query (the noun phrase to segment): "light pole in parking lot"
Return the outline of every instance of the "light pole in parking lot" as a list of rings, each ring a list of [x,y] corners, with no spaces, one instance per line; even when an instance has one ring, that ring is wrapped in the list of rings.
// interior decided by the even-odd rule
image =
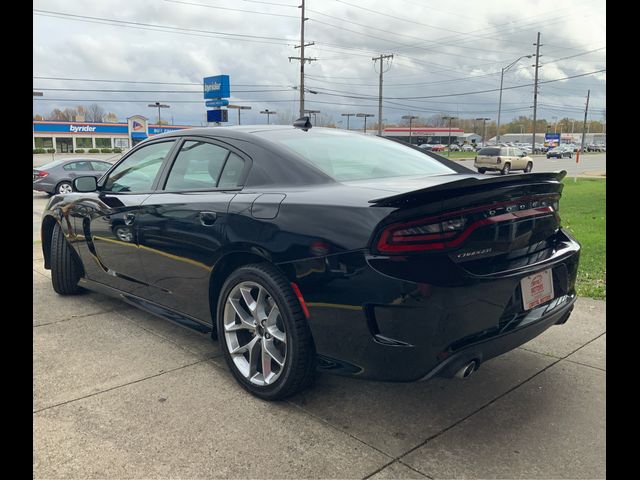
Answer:
[[[306,114],[312,114],[314,118],[313,126],[317,126],[317,114],[322,112],[319,110],[313,110],[305,109],[304,112]]]
[[[230,105],[227,105],[227,108],[232,109],[237,109],[238,113],[238,125],[241,125],[241,110],[247,110],[253,108],[250,106]]]
[[[410,128],[409,135],[409,143],[412,144],[412,120],[419,118],[418,116],[409,115],[405,115],[401,117],[402,119],[409,120],[409,130]]]
[[[277,114],[277,112],[268,110],[268,109],[263,110],[265,111],[260,111],[261,114],[266,114],[267,116],[267,123],[270,124],[270,115],[275,114],[273,115]]]
[[[449,158],[450,154],[451,136],[451,122],[453,119],[457,119],[459,117],[447,116],[443,116],[442,119],[444,120],[448,120],[449,122],[448,144],[447,147],[447,155]]]
[[[156,102],[153,104],[148,104],[148,107],[154,108],[158,108],[158,125],[161,125],[161,118],[160,109],[163,108],[170,108],[170,106],[169,105],[161,104],[160,102]]]
[[[501,107],[503,87],[503,81],[504,73],[522,59],[527,58],[532,58],[534,55],[526,55],[520,57],[502,69],[501,74],[500,90],[499,97],[499,105],[497,121],[497,132],[496,143],[499,144],[500,140],[500,127],[501,111]]]
[[[477,118],[474,120],[480,120],[483,122],[483,126],[482,143],[483,147],[485,146],[485,142],[486,126],[486,121],[489,120],[490,120],[490,118],[486,118],[482,117],[484,118]]]
[[[376,115],[372,114],[362,113],[358,113],[357,112],[356,117],[363,117],[364,119],[364,132],[366,135],[366,129],[367,117],[372,117]]]
[[[347,130],[349,130],[349,124],[350,116],[354,116],[357,114],[355,113],[344,113],[340,115],[347,118]]]

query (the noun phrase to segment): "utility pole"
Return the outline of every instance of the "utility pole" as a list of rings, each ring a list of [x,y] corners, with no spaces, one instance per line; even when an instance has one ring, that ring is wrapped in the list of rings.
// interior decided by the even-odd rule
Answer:
[[[534,102],[533,109],[532,148],[532,154],[535,153],[536,128],[537,108],[538,82],[539,57],[540,59],[539,50],[541,45],[540,42],[540,31],[537,34],[537,42],[533,45],[536,45],[536,55],[535,53],[536,61],[535,66],[534,89]]]
[[[354,116],[357,114],[353,113],[344,113],[340,115],[342,116],[346,116],[347,118],[347,130],[349,130],[349,122],[350,116]]]
[[[309,19],[305,17],[305,0],[301,0],[302,4],[297,7],[301,9],[301,35],[300,33],[301,42],[299,46],[295,46],[294,48],[300,48],[300,57],[288,57],[289,61],[294,60],[300,60],[300,84],[299,88],[300,100],[300,111],[299,116],[303,118],[305,109],[304,102],[304,65],[305,61],[311,62],[313,61],[317,61],[317,58],[305,58],[304,53],[304,47],[314,45],[314,41],[307,44],[304,43],[304,33],[305,27],[304,22]]]
[[[580,155],[584,150],[585,144],[585,131],[587,126],[587,122],[588,110],[590,94],[590,90],[588,90],[585,109],[583,125],[582,133],[581,146],[579,151],[576,157],[576,163],[579,163],[579,159]],[[574,175],[574,182],[578,181],[577,180],[577,172],[575,177]]]
[[[379,94],[378,117],[378,135],[381,136],[382,134],[382,103],[383,75],[384,71],[383,64],[383,60],[388,58],[391,59],[393,58],[393,54],[389,54],[385,55],[381,53],[379,57],[373,57],[372,59],[374,62],[374,69],[375,67],[375,62],[379,60],[380,61],[379,82]]]

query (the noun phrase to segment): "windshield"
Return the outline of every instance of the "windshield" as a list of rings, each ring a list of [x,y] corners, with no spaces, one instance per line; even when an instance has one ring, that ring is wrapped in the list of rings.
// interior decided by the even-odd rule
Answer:
[[[390,140],[372,136],[344,132],[336,129],[316,129],[306,132],[299,130],[284,130],[263,132],[265,136],[290,149],[337,181],[346,181],[414,175],[434,175],[456,173],[453,170],[426,154]]]

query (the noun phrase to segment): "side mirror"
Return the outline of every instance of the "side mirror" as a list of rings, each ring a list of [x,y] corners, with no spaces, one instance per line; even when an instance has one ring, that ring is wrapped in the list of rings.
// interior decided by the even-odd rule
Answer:
[[[95,177],[91,176],[82,176],[74,179],[73,184],[75,191],[80,192],[93,192],[97,190],[97,181]]]

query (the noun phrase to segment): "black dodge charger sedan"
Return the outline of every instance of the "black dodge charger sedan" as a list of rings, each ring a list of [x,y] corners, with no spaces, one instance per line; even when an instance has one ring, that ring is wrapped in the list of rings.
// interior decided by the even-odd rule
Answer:
[[[245,389],[264,399],[281,399],[311,384],[318,371],[385,381],[418,381],[436,376],[465,377],[477,370],[481,363],[529,341],[554,324],[564,324],[573,309],[580,245],[560,225],[559,204],[565,172],[524,174],[495,177],[482,176],[436,154],[382,138],[340,130],[312,128],[305,117],[294,126],[253,126],[189,129],[157,136],[136,146],[98,180],[88,176],[74,179],[75,192],[52,197],[45,211],[41,231],[45,268],[51,269],[53,289],[61,295],[75,294],[82,287],[116,296],[136,306],[217,338],[232,374]]]

